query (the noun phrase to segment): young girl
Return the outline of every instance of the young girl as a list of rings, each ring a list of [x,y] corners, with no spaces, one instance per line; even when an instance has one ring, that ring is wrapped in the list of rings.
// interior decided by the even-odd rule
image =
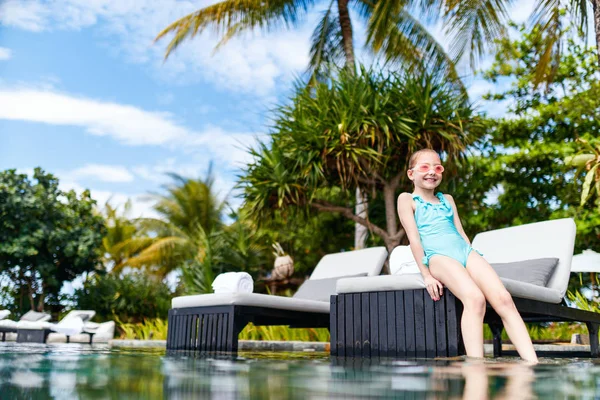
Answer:
[[[429,149],[423,149],[416,152],[410,157],[407,175],[414,185],[414,193],[402,193],[398,199],[398,213],[409,240],[411,249],[423,277],[427,290],[434,301],[439,300],[445,286],[463,303],[464,309],[461,322],[462,333],[467,357],[483,357],[483,323],[487,300],[502,319],[505,328],[512,342],[523,359],[537,363],[537,357],[524,323],[518,312],[510,295],[489,263],[475,250],[470,246],[470,242],[462,227],[453,197],[434,192],[441,182],[444,169],[437,153]]]

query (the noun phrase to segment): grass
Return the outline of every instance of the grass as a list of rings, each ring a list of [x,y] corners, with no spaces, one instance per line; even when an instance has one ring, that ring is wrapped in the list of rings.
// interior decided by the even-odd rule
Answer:
[[[329,331],[325,328],[290,328],[286,326],[256,326],[250,323],[243,330],[239,336],[240,340],[286,341],[312,341],[329,342]],[[155,319],[148,319],[141,323],[123,323],[119,321],[119,329],[122,333],[119,337],[120,339],[135,340],[166,340],[167,334],[167,321],[157,318]]]

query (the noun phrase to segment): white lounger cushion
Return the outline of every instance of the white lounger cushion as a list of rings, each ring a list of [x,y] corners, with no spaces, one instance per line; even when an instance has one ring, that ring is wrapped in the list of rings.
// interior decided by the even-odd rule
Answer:
[[[508,291],[515,297],[537,300],[557,304],[561,302],[567,289],[575,237],[575,223],[571,218],[541,222],[496,230],[478,234],[473,241],[473,247],[482,252],[486,260],[491,263],[506,263],[540,258],[555,257],[560,260],[546,288],[519,281],[505,278],[501,279]],[[361,278],[344,278],[337,281],[336,290],[337,294],[383,291],[420,289],[425,287],[420,274],[406,274]]]
[[[387,291],[404,290],[421,289],[425,288],[422,276],[419,272],[418,274],[386,275],[382,275],[374,277],[367,277],[345,278],[338,280],[336,290],[337,294],[348,293],[359,293],[366,292]]]
[[[337,294],[403,290],[424,289],[425,286],[420,273],[418,274],[390,275],[385,275],[367,278],[362,277],[356,278],[348,278],[340,279],[337,284]],[[563,300],[559,292],[554,289],[537,286],[532,284],[503,278],[501,280],[511,295],[515,297],[542,301],[550,303],[559,303]]]
[[[310,312],[329,313],[330,302],[309,300],[278,296],[253,293],[223,293],[221,294],[209,294],[185,296],[177,297],[172,299],[172,308],[182,308],[212,306],[231,305],[239,305],[265,307],[279,309]]]
[[[576,226],[574,220],[570,218],[565,218],[522,225],[480,233],[474,238],[472,246],[483,253],[485,259],[490,263],[504,263],[542,258],[556,257],[560,260],[547,285],[548,288],[555,289],[560,295],[561,301],[565,294],[568,286],[576,232]]]

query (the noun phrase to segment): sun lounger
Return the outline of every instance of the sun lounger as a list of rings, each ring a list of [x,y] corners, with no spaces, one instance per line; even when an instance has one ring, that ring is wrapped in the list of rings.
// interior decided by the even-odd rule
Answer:
[[[9,314],[10,316],[10,311],[6,310],[0,310],[0,320],[2,320],[8,317]]]
[[[365,356],[376,355],[419,357],[464,355],[460,330],[461,303],[447,289],[441,301],[433,302],[426,291],[420,274],[412,274],[340,279],[337,284],[337,295],[331,298],[331,355],[344,355]],[[566,306],[564,299],[568,284],[576,230],[574,221],[569,218],[535,223],[495,230],[478,234],[473,241],[473,247],[482,252],[487,261],[495,267],[520,268],[513,278],[500,277],[512,297],[525,322],[547,322],[562,321],[585,322],[589,331],[592,357],[598,357],[598,327],[600,323],[600,314],[577,309]],[[488,306],[485,318],[493,332],[494,356],[501,356],[501,334],[503,327],[500,317]],[[541,273],[530,263],[541,259],[559,259],[555,267],[546,267],[547,281],[544,285],[534,284],[534,272]],[[364,326],[377,327],[373,332]]]
[[[310,277],[299,289],[293,298],[252,293],[220,293],[177,297],[172,300],[172,308],[169,312],[167,346],[167,350],[184,350],[206,352],[238,352],[238,335],[249,322],[259,325],[289,325],[293,327],[329,327],[329,297],[335,293],[335,282],[342,277],[355,276],[374,276],[379,274],[387,257],[387,252],[384,246],[326,255],[321,259]]]
[[[56,332],[65,336],[68,344],[71,335],[86,334],[89,338],[89,343],[92,343],[92,338],[95,332],[85,329],[85,323],[89,321],[95,315],[95,311],[87,310],[72,310],[57,323],[52,323],[45,321],[19,321],[17,324],[17,342],[27,342],[46,343],[48,337],[52,332]]]
[[[33,311],[29,311],[23,315],[18,322],[16,321],[5,319],[0,320],[0,333],[2,333],[2,341],[6,341],[6,333],[17,333],[19,323],[26,322],[37,322],[41,323],[47,321],[51,318],[50,314]]]

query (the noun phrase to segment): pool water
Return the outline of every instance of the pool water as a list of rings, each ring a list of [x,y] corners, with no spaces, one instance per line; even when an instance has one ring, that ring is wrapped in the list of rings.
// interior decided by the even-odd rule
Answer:
[[[456,359],[452,360],[385,360],[335,359],[324,353],[241,353],[236,357],[204,358],[189,356],[171,356],[162,351],[111,349],[107,346],[71,344],[42,345],[32,344],[0,343],[0,399],[288,399],[367,399],[386,398],[426,399],[578,399],[600,398],[600,361],[587,359],[559,359],[543,358],[538,366],[530,367],[513,358],[477,360]]]

